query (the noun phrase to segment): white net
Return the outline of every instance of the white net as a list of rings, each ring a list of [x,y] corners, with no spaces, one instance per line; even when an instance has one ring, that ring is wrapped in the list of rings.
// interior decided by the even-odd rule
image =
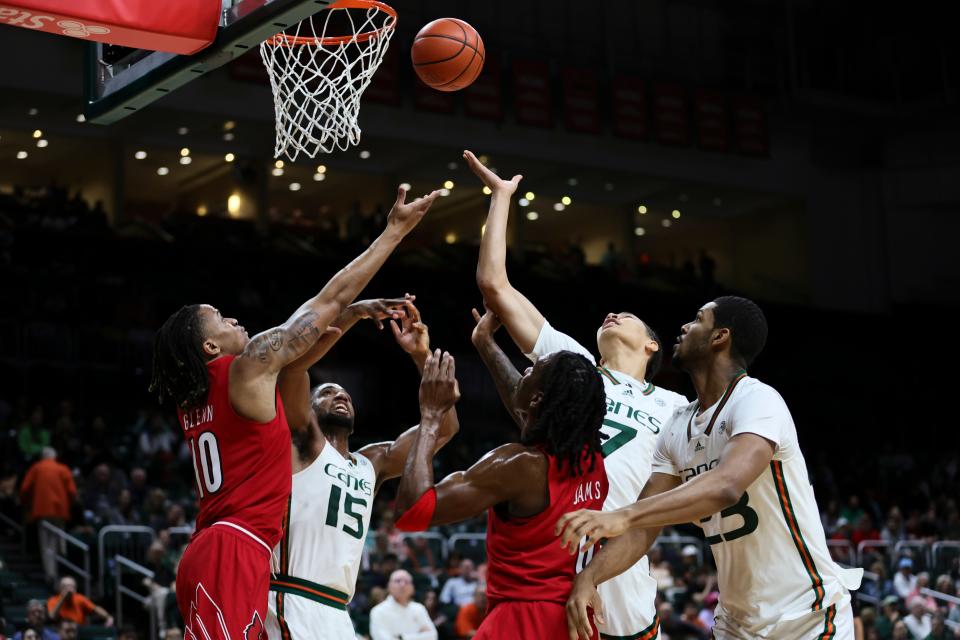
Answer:
[[[269,74],[274,100],[276,120],[275,158],[284,155],[292,161],[302,154],[312,158],[321,153],[329,153],[336,149],[345,150],[359,143],[361,135],[358,119],[361,97],[383,59],[396,26],[396,14],[382,3],[363,0],[341,0],[319,14],[301,22],[292,33],[279,34],[261,44],[260,52]]]

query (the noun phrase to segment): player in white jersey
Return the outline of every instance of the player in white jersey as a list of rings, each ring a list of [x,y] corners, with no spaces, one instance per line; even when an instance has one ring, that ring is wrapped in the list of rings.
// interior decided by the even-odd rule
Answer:
[[[603,376],[608,410],[601,430],[604,460],[610,487],[603,509],[612,510],[634,503],[650,476],[657,437],[676,407],[687,405],[685,396],[655,386],[649,380],[655,375],[662,357],[659,340],[654,331],[633,313],[608,313],[597,333],[597,344],[601,359],[598,369]],[[504,181],[477,160],[471,152],[465,152],[464,156],[471,168],[492,192],[491,204],[481,245],[477,279],[487,307],[496,314],[518,346],[533,360],[560,350],[574,351],[597,363],[589,350],[552,326],[528,299],[510,284],[506,271],[506,231],[510,198],[519,183],[520,176]],[[637,638],[652,640],[658,636],[658,621],[655,608],[656,582],[650,575],[647,559],[601,587],[609,614],[599,629],[602,638]],[[576,561],[580,571],[590,561],[593,549],[587,549]],[[501,396],[508,409],[512,406],[508,390],[500,389]]]
[[[392,442],[370,444],[353,453],[349,451],[348,438],[353,431],[355,412],[350,395],[340,385],[328,383],[319,386],[312,393],[313,420],[302,438],[296,439],[292,450],[294,472],[290,500],[284,520],[284,534],[275,551],[279,572],[271,581],[267,629],[270,640],[303,640],[317,638],[328,640],[354,640],[356,636],[347,609],[354,592],[375,494],[384,481],[400,476],[417,427],[409,429]],[[398,344],[410,354],[421,373],[430,349],[428,332],[409,296],[403,303],[405,310],[398,326],[393,319],[389,322]],[[360,317],[372,317],[378,322],[389,317],[394,300],[356,302],[335,325],[341,332],[326,336],[320,349],[325,352]],[[460,427],[454,410],[444,416],[437,446],[441,447],[453,437]],[[313,362],[320,356],[312,353]]]
[[[701,307],[695,320],[684,325],[674,351],[674,362],[691,376],[699,400],[677,411],[665,429],[656,451],[653,473],[638,502],[615,512],[581,511],[563,516],[556,527],[568,549],[578,549],[582,535],[590,542],[613,537],[577,579],[567,607],[572,639],[589,631],[589,608],[601,615],[604,607],[594,587],[637,561],[657,537],[661,526],[693,521],[702,527],[717,563],[720,594],[714,631],[716,639],[852,640],[854,636],[850,591],[859,587],[862,569],[843,569],[831,559],[792,417],[782,397],[771,387],[747,375],[746,370],[765,343],[768,328],[761,310],[750,300],[727,295]]]

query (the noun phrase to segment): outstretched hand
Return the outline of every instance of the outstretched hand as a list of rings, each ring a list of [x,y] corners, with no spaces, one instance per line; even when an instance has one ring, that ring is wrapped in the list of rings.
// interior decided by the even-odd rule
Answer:
[[[403,298],[391,299],[374,299],[357,301],[349,305],[348,309],[357,319],[369,319],[373,320],[378,329],[383,329],[382,321],[388,319],[397,319],[403,316],[404,311],[414,298],[408,295]]]
[[[455,373],[455,365],[454,358],[448,353],[436,350],[428,356],[424,366],[419,395],[422,417],[431,414],[435,416],[442,415],[452,408],[459,399],[460,395]]]
[[[405,188],[399,186],[396,200],[388,216],[387,225],[396,227],[405,234],[412,230],[420,221],[440,194],[439,189],[409,203],[405,203],[407,192]]]
[[[463,157],[467,162],[470,168],[491,191],[510,195],[514,193],[518,187],[519,183],[522,179],[522,175],[515,175],[511,180],[504,180],[479,161],[471,151],[467,150],[463,152]]]
[[[578,553],[580,549],[580,541],[584,540],[583,548],[587,549],[595,545],[603,539],[619,536],[626,532],[629,524],[628,517],[620,511],[605,512],[585,509],[581,509],[564,515],[558,521],[555,527],[555,535],[561,536],[561,545],[572,555]]]
[[[406,293],[406,302],[404,306],[405,313],[400,314],[398,318],[390,319],[390,328],[399,346],[407,353],[411,355],[424,354],[429,354],[430,342],[427,324],[422,323],[420,312],[413,303],[416,297]],[[399,319],[399,326],[396,320]]]
[[[492,340],[495,333],[502,325],[501,321],[495,313],[485,306],[485,312],[482,317],[476,308],[471,309],[472,314],[476,324],[471,336],[472,343],[476,346],[488,340]]]

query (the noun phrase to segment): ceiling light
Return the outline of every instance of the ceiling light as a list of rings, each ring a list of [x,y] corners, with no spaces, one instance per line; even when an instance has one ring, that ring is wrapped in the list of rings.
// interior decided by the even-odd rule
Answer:
[[[646,214],[648,210],[646,206],[641,204],[638,208],[638,213],[641,214]]]
[[[482,164],[486,165],[489,161],[489,157],[486,155],[481,155],[477,158]]]
[[[18,159],[24,159],[28,157],[28,152],[23,150],[17,152],[16,157]]]
[[[455,170],[458,168],[458,164],[452,161],[447,164],[448,171],[449,170]]]
[[[569,178],[567,182],[569,186],[577,186],[578,184],[578,179],[576,178]]]
[[[134,155],[135,159],[140,160],[144,160],[147,156],[147,152],[146,152],[142,150],[137,150]]]
[[[227,153],[224,157],[224,160],[229,163],[229,162],[233,162],[235,159],[235,154],[231,153]]]
[[[639,226],[635,228],[634,232],[636,236],[642,236],[646,233],[644,228]]]
[[[313,175],[313,180],[316,181],[322,181],[326,178],[325,174],[317,173]]]
[[[295,192],[300,190],[301,188],[301,184],[297,182],[294,182],[289,185],[289,190]]]
[[[82,123],[86,122],[86,119],[84,114],[78,114],[75,119],[77,123]]]
[[[33,138],[38,139],[42,137],[42,131],[39,129],[37,129],[33,131]]]
[[[443,184],[444,188],[449,190],[454,188],[454,182],[451,180],[446,180]]]
[[[232,141],[236,138],[235,137],[234,133],[230,132],[226,132],[223,136],[223,140],[228,142]]]
[[[360,150],[359,157],[362,159],[368,159],[371,155],[370,151],[366,150],[362,150],[361,152]]]
[[[528,211],[526,215],[527,220],[532,221],[536,221],[539,217],[538,213],[535,211]]]
[[[235,121],[229,120],[225,122],[224,121],[223,127],[224,131],[229,131],[233,129],[236,125]]]
[[[33,116],[34,116],[38,115],[39,111],[37,108],[33,107],[28,110],[28,115]]]
[[[565,206],[570,206],[572,203],[572,199],[568,196],[563,196],[561,199],[561,203]]]
[[[316,170],[317,173],[321,174],[325,174],[328,168],[324,165],[319,165]]]
[[[669,228],[673,222],[669,219],[663,219],[662,222],[662,226],[666,228]]]
[[[190,155],[190,149],[186,147],[180,149],[180,156],[185,157]]]
[[[404,182],[399,185],[402,190],[409,192],[412,188],[410,183]]]
[[[681,211],[674,209],[671,214],[674,219],[679,219],[681,216]]]
[[[39,148],[44,148],[48,146],[48,140],[44,139],[39,139],[36,146]]]
[[[518,202],[520,206],[528,206],[530,203],[528,199],[526,198],[520,198]]]
[[[450,232],[445,235],[445,242],[448,244],[453,244],[457,242],[457,237],[456,233],[452,232]]]
[[[166,176],[169,172],[169,168],[165,167],[166,166],[162,166],[157,169],[157,174],[161,176]]]
[[[448,188],[443,188],[439,190],[439,195],[443,197],[449,196],[451,192]]]
[[[565,210],[565,206],[562,202],[558,202],[553,205],[554,210],[558,212],[561,212]]]
[[[182,136],[189,134],[189,130],[186,126],[182,126],[178,128],[178,134]]]
[[[227,205],[228,211],[232,216],[236,216],[239,212],[242,204],[241,196],[237,193],[232,193],[229,197],[227,201]]]
[[[192,160],[193,159],[189,156],[183,156],[185,157],[181,157],[179,161],[181,165],[187,165],[191,164]]]
[[[285,165],[284,161],[282,160],[276,160],[274,164],[275,168],[282,169]]]
[[[530,201],[532,201],[535,199],[535,195],[533,192],[529,191],[525,193],[525,198]]]
[[[490,195],[492,194],[492,190],[487,186],[486,185],[482,188],[482,192],[486,195]]]
[[[204,204],[199,204],[196,210],[197,215],[201,217],[206,216],[208,212],[208,207]]]
[[[275,168],[271,170],[271,174],[276,177],[279,177],[284,175],[284,170],[281,168]]]

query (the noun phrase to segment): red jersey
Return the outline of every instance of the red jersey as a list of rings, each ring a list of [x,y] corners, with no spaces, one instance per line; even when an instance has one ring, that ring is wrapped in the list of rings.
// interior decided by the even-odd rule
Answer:
[[[601,509],[607,495],[609,487],[602,456],[598,453],[594,457],[594,468],[580,476],[572,476],[566,464],[562,472],[557,469],[556,458],[546,453],[548,461],[549,504],[544,511],[534,516],[522,518],[500,516],[495,508],[489,510],[486,546],[488,563],[487,596],[490,610],[503,601],[538,601],[565,604],[571,590],[576,573],[576,557],[571,555],[562,547],[553,530],[559,518],[567,513],[581,509]],[[589,465],[588,459],[584,464],[584,469]]]
[[[280,539],[282,519],[292,484],[291,437],[279,392],[276,392],[276,416],[270,422],[260,423],[242,417],[233,409],[229,396],[229,368],[235,356],[226,354],[207,363],[210,384],[207,398],[204,403],[186,412],[178,411],[179,420],[191,452],[199,498],[199,511],[196,522],[196,534],[217,522],[229,522],[248,531],[273,548]]]

